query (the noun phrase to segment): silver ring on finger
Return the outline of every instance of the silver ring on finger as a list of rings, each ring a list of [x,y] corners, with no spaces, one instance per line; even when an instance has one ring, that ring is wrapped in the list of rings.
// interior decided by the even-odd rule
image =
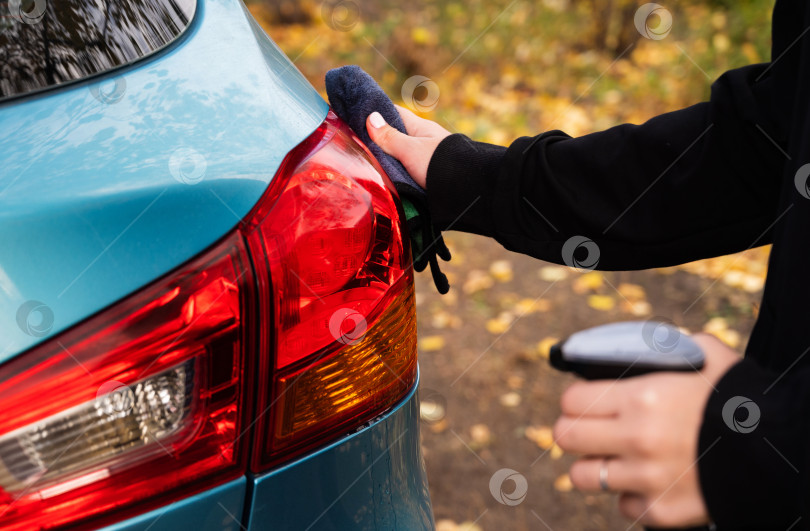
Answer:
[[[602,491],[605,492],[609,491],[608,478],[608,459],[604,458],[601,463],[599,471],[599,485]]]

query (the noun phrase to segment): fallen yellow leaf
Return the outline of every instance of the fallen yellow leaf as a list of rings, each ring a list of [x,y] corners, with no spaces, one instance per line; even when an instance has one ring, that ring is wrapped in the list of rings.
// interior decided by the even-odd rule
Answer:
[[[521,396],[516,392],[512,391],[500,396],[500,403],[505,407],[511,408],[516,407],[520,404],[521,400]]]
[[[747,42],[742,45],[741,50],[746,58],[748,62],[752,64],[762,62],[755,46],[751,42]]]
[[[720,11],[712,13],[710,20],[712,25],[715,29],[719,31],[726,27],[727,22],[727,18],[726,14]]]
[[[528,426],[525,431],[525,436],[543,450],[548,450],[554,446],[553,432],[551,427],[545,426],[533,427],[535,426]]]
[[[486,326],[487,331],[493,334],[501,334],[507,331],[509,327],[509,323],[498,319],[491,319],[487,321]]]
[[[490,288],[494,283],[493,279],[483,271],[479,270],[473,270],[469,272],[467,279],[461,289],[467,294],[470,294]]]
[[[741,338],[740,334],[735,330],[728,328],[728,324],[725,318],[720,317],[716,317],[709,320],[704,326],[703,330],[708,333],[713,334],[732,348],[736,348],[740,344]]]
[[[717,51],[722,53],[727,51],[731,45],[731,41],[727,35],[723,33],[716,33],[713,37],[712,42]]]
[[[557,460],[562,457],[564,453],[562,449],[555,443],[551,446],[550,455],[553,460]]]
[[[561,492],[568,492],[573,489],[573,485],[570,479],[570,477],[567,473],[558,477],[554,482],[554,488]]]
[[[427,336],[421,339],[419,342],[420,349],[425,352],[436,351],[442,349],[445,345],[445,341],[444,337],[437,335]]]
[[[741,288],[750,293],[755,293],[760,291],[764,288],[765,280],[763,277],[758,276],[749,274],[745,276],[744,280]]]
[[[414,43],[419,44],[426,44],[430,42],[431,38],[431,34],[426,28],[422,27],[414,27],[411,31],[411,38]]]
[[[651,305],[645,300],[630,302],[626,300],[621,300],[621,310],[624,312],[629,313],[635,316],[643,316],[650,315],[652,311]]]
[[[536,349],[539,355],[547,360],[549,357],[550,348],[555,344],[559,343],[559,339],[556,337],[549,336],[540,341],[537,345]]]
[[[645,291],[643,287],[637,284],[627,283],[620,283],[617,289],[620,294],[627,299],[631,301],[637,301],[646,299],[646,295]]]
[[[541,279],[547,282],[554,282],[566,279],[568,277],[569,273],[568,269],[562,266],[547,266],[539,269],[539,275]]]
[[[524,298],[517,302],[515,306],[515,311],[521,315],[529,314],[537,312],[548,312],[551,308],[551,302],[547,299],[534,299]]]
[[[507,331],[510,327],[515,317],[509,312],[501,312],[498,317],[487,321],[486,328],[491,334],[501,334]]]
[[[736,348],[740,344],[741,338],[740,334],[736,330],[730,329],[725,330],[714,333],[718,338],[732,348]]]
[[[724,330],[728,328],[728,324],[726,319],[722,317],[714,317],[705,323],[703,329],[704,332],[715,334],[718,331]]]
[[[595,291],[604,285],[604,281],[602,273],[598,271],[591,271],[580,276],[575,280],[572,287],[575,293],[582,294],[588,291]]]
[[[449,327],[458,328],[462,325],[462,321],[455,313],[451,313],[443,310],[440,310],[431,316],[431,325],[437,329],[443,329]]]
[[[448,427],[448,423],[446,419],[443,419],[439,421],[429,425],[429,429],[434,433],[441,433],[445,431]]]
[[[615,300],[611,296],[603,295],[590,295],[587,301],[588,305],[592,308],[601,311],[609,311],[613,309],[615,305]]]
[[[761,290],[764,286],[764,277],[760,275],[756,275],[736,270],[727,271],[723,276],[723,282],[728,285],[737,288],[742,289],[750,293],[755,293]]]
[[[511,262],[504,260],[497,260],[492,263],[489,269],[491,275],[497,280],[501,282],[507,282],[512,280],[513,274]]]
[[[436,522],[436,531],[458,531],[458,524],[454,521],[450,519],[441,519]]]
[[[471,436],[473,442],[479,445],[485,445],[489,443],[492,437],[490,429],[486,425],[482,424],[475,424],[470,428],[470,432]]]

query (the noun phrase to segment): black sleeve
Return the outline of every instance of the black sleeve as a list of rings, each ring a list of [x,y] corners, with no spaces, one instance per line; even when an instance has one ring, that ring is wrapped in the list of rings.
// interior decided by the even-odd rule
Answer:
[[[556,263],[563,263],[563,244],[575,235],[590,239],[598,245],[598,270],[623,270],[665,266],[734,252],[769,243],[778,200],[780,169],[786,160],[777,144],[785,138],[768,116],[773,116],[769,76],[764,65],[755,65],[727,72],[713,84],[710,101],[653,118],[642,125],[622,125],[574,139],[557,130],[518,139],[507,148],[474,142],[459,133],[445,138],[432,156],[427,173],[428,200],[433,220],[440,229],[465,231],[495,237],[505,248]]]
[[[702,493],[711,517],[719,529],[805,529],[810,488],[807,461],[809,453],[807,443],[810,438],[808,407],[810,403],[810,368],[779,374],[768,370],[752,360],[746,359],[733,366],[719,381],[706,406],[699,437],[697,465]]]

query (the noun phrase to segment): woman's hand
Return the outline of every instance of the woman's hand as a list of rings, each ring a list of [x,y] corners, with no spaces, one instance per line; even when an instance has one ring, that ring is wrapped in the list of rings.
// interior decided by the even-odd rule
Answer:
[[[712,335],[699,334],[692,336],[705,352],[706,360],[703,370],[698,373],[657,373],[615,381],[577,382],[568,388],[561,397],[562,414],[554,428],[555,439],[562,449],[585,456],[571,465],[570,476],[573,484],[582,491],[600,491],[600,475],[603,462],[607,461],[607,483],[609,490],[620,493],[619,508],[626,517],[643,525],[661,527],[682,527],[707,523],[709,518],[699,487],[697,453],[698,436],[705,406],[715,384],[728,369],[740,359],[739,355]]]
[[[436,123],[419,117],[409,110],[396,105],[396,107],[410,135],[404,134],[387,124],[381,115],[377,112],[372,113],[367,120],[367,128],[371,139],[383,149],[386,153],[399,160],[411,176],[422,188],[426,188],[426,175],[429,162],[438,144],[451,133]]]

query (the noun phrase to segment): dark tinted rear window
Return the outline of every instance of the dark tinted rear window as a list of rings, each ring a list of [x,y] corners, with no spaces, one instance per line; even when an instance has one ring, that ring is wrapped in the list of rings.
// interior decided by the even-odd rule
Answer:
[[[164,46],[180,35],[189,24],[195,12],[196,0],[0,0],[0,99],[31,92],[94,75],[131,62],[150,54]]]

